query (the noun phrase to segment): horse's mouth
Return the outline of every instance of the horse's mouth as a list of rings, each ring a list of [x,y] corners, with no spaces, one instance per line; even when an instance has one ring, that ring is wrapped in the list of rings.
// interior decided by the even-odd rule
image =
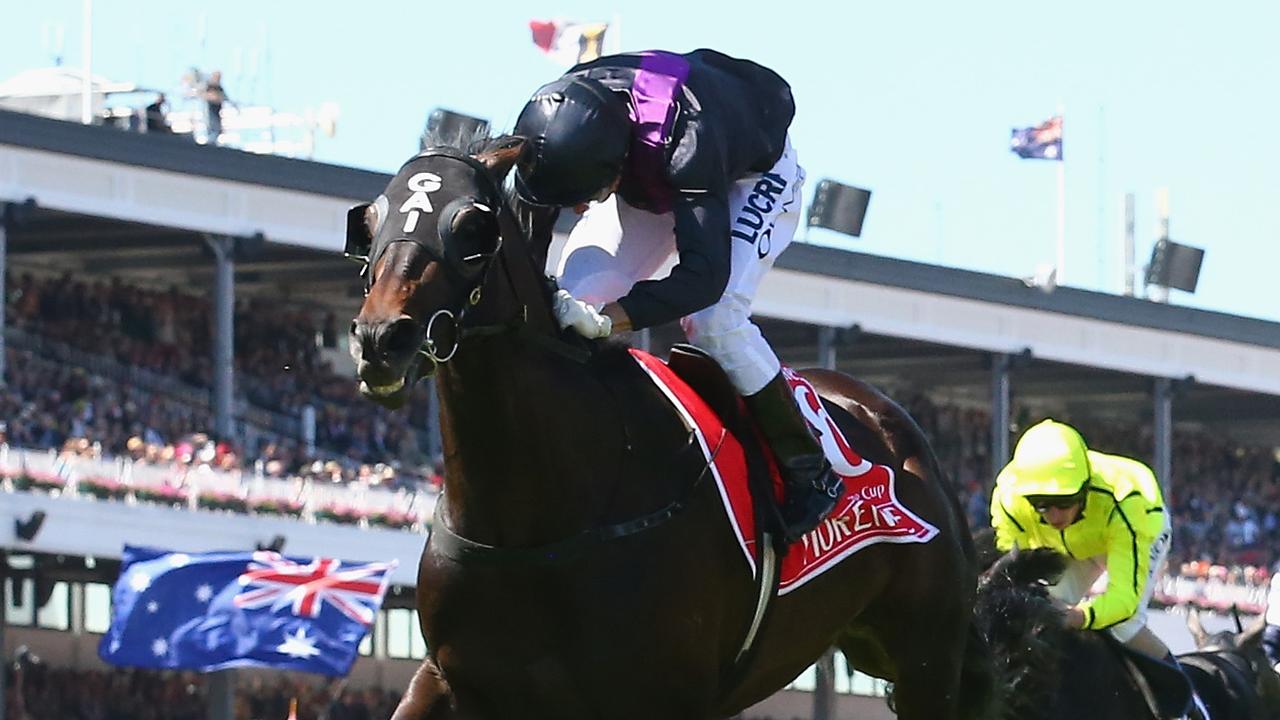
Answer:
[[[424,376],[422,362],[416,363],[410,362],[403,375],[388,382],[372,381],[365,379],[361,379],[358,388],[362,396],[389,409],[398,409],[404,405],[415,383]]]
[[[362,381],[360,385],[360,391],[366,395],[373,398],[385,398],[393,395],[401,391],[406,386],[406,382],[405,378],[401,378],[390,384],[384,385],[370,385],[366,382]]]
[[[407,400],[412,384],[407,377],[403,377],[391,383],[380,385],[371,385],[365,381],[361,381],[359,385],[359,393],[367,399],[392,410],[398,409],[404,405]]]

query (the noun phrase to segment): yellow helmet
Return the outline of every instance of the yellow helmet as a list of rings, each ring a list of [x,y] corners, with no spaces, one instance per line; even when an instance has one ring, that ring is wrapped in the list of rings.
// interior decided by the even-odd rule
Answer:
[[[1071,426],[1048,419],[1028,429],[1017,442],[1009,469],[1013,473],[1018,494],[1025,496],[1073,496],[1083,491],[1090,476],[1090,470],[1086,445],[1081,435]]]

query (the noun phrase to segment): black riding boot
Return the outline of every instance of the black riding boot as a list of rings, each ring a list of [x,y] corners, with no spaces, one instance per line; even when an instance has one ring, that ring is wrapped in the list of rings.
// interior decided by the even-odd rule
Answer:
[[[844,489],[842,479],[834,473],[822,450],[821,446],[810,430],[784,377],[780,373],[759,392],[745,399],[763,434],[777,456],[784,482],[785,492],[782,515],[787,543],[795,542],[817,526],[834,508]]]

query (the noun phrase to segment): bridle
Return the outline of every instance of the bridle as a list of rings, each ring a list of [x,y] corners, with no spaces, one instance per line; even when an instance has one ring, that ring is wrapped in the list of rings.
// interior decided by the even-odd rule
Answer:
[[[463,341],[470,338],[517,332],[557,353],[581,362],[589,358],[589,351],[528,329],[528,305],[522,302],[515,316],[504,322],[487,325],[466,325],[465,321],[469,311],[479,304],[496,259],[502,253],[505,230],[518,226],[505,202],[503,194],[486,166],[475,158],[451,147],[430,147],[413,158],[445,158],[468,165],[479,179],[478,195],[461,195],[450,201],[440,212],[435,235],[427,237],[411,234],[391,235],[381,242],[374,240],[363,254],[359,243],[353,242],[353,222],[363,223],[364,204],[352,209],[348,216],[348,235],[345,256],[363,264],[366,297],[373,284],[373,268],[394,242],[409,242],[415,244],[432,260],[439,263],[449,277],[459,284],[458,301],[451,307],[438,308],[424,323],[424,340],[418,352],[431,364],[419,377],[429,377],[455,356]],[[497,239],[491,250],[460,257],[453,250],[454,223],[461,212],[473,209],[481,211],[481,222],[489,224]],[[446,349],[437,346],[434,331],[450,326],[454,342]],[[508,263],[502,262],[503,274],[513,297],[520,297]]]

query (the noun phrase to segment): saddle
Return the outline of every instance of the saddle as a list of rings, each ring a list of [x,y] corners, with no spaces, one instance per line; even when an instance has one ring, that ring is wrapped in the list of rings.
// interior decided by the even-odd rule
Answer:
[[[667,363],[668,367],[706,402],[741,445],[746,456],[748,486],[752,495],[757,524],[777,540],[776,551],[781,555],[785,553],[785,544],[781,539],[784,534],[780,506],[771,478],[769,452],[754,425],[742,399],[721,366],[705,351],[689,344],[677,344],[672,347]]]
[[[1172,720],[1185,717],[1191,704],[1192,689],[1188,678],[1180,668],[1131,649],[1107,633],[1101,633],[1109,646],[1117,653],[1132,676],[1135,683],[1141,691],[1155,717]]]

